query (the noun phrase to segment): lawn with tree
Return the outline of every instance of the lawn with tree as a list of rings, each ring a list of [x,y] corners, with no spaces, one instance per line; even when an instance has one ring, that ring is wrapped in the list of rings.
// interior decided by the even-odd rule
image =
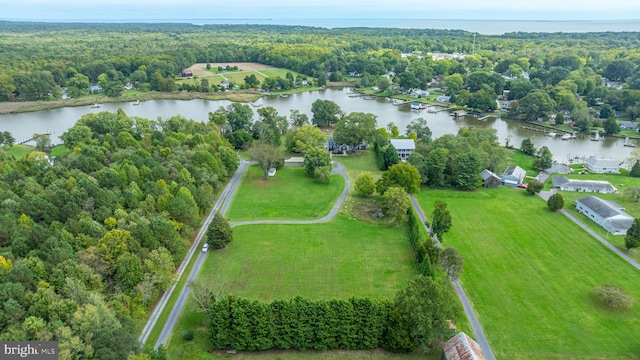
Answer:
[[[559,357],[586,357],[617,358],[634,357],[636,345],[626,340],[640,324],[638,308],[634,307],[622,313],[611,311],[602,307],[594,298],[594,288],[599,284],[613,283],[637,300],[640,292],[634,284],[639,280],[637,271],[563,216],[549,211],[544,201],[509,188],[479,190],[474,192],[458,192],[450,190],[432,190],[416,195],[423,209],[431,209],[436,199],[446,199],[449,210],[456,221],[447,236],[447,245],[454,247],[465,260],[464,271],[460,278],[468,292],[473,294],[473,302],[497,358],[521,359]],[[575,336],[576,329],[581,329],[581,336]]]

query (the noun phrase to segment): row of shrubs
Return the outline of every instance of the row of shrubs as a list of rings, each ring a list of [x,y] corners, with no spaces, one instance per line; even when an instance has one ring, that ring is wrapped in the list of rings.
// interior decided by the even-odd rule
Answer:
[[[433,240],[427,233],[420,219],[413,208],[411,206],[408,210],[407,215],[409,230],[409,239],[414,252],[420,273],[425,276],[432,277],[434,273],[432,267],[435,265],[439,258],[440,249],[435,246],[435,242]]]
[[[273,349],[292,349],[304,351],[308,349],[323,350],[337,349],[352,350],[372,349],[382,345],[389,312],[392,305],[388,300],[372,300],[365,298],[352,298],[348,300],[310,300],[298,296],[290,300],[278,300],[268,303],[231,296],[226,296],[212,305],[210,313],[210,338],[213,349],[232,349],[240,351],[263,351]]]

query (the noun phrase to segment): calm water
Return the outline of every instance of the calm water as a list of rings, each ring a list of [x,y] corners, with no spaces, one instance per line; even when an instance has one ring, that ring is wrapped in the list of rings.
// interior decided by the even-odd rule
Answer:
[[[551,138],[541,133],[523,129],[522,122],[492,117],[482,122],[473,117],[451,117],[448,112],[430,113],[425,110],[411,110],[408,104],[396,106],[389,100],[380,98],[351,97],[351,90],[346,88],[341,90],[331,89],[293,94],[286,98],[271,96],[261,98],[254,104],[274,107],[282,115],[289,116],[290,110],[296,109],[312,118],[311,104],[318,99],[335,101],[345,113],[362,112],[376,114],[379,127],[384,127],[391,122],[395,123],[403,133],[408,123],[419,117],[425,118],[435,138],[447,134],[456,134],[459,128],[473,126],[494,128],[502,145],[509,139],[510,144],[519,147],[522,140],[528,137],[532,139],[536,147],[547,146],[558,161],[567,161],[571,158],[594,156],[624,161],[634,148],[624,147],[624,139],[609,138],[599,142],[590,141],[588,135],[578,135],[577,139],[562,141],[559,137]],[[207,121],[208,113],[229,105],[229,101],[198,100],[185,101],[177,100],[155,100],[143,102],[136,106],[131,103],[113,103],[103,104],[99,110],[88,106],[63,108],[29,113],[0,115],[0,131],[10,131],[18,141],[29,137],[36,132],[51,132],[54,143],[60,142],[59,137],[84,114],[102,111],[114,112],[120,107],[130,116],[138,116],[151,119],[166,118],[176,115],[199,121]],[[257,120],[256,107],[251,107]]]

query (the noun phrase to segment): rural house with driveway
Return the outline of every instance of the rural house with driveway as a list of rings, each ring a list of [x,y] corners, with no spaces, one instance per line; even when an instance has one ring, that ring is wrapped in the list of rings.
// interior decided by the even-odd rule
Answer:
[[[627,231],[632,225],[634,218],[625,212],[622,206],[612,201],[602,199],[595,196],[587,196],[576,200],[576,207],[579,212],[586,215],[588,217],[613,235],[626,235]]]

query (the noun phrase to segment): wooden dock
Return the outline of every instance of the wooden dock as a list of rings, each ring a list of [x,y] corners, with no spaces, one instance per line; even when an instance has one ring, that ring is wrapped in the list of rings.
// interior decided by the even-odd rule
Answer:
[[[43,133],[35,133],[33,134],[35,135],[30,138],[15,142],[15,145],[19,145],[24,144],[31,141],[34,141],[36,136],[39,135],[46,135],[50,136],[52,134],[49,132],[45,132]]]
[[[486,115],[488,116],[479,117],[478,120],[480,121],[484,121],[493,115]]]

